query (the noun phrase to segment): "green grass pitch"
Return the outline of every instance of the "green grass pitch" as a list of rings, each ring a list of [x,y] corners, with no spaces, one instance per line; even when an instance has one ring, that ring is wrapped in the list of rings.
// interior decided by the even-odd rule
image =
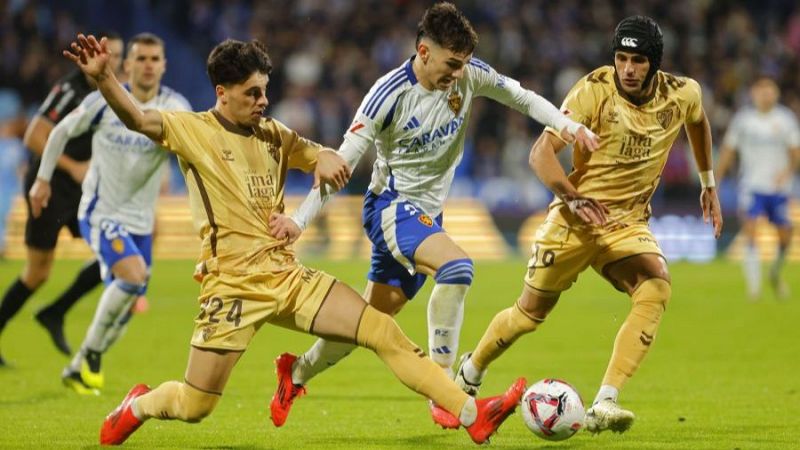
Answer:
[[[800,265],[785,268],[795,299],[778,303],[767,294],[760,303],[746,302],[739,265],[721,261],[706,265],[672,264],[673,296],[654,346],[638,373],[624,389],[620,401],[638,415],[633,428],[625,435],[580,433],[562,444],[538,440],[525,427],[518,413],[511,417],[492,440],[491,448],[766,449],[800,448],[800,326]],[[309,384],[309,395],[298,401],[284,428],[275,429],[269,420],[268,403],[274,389],[273,360],[281,351],[302,352],[314,341],[310,336],[265,326],[235,369],[218,409],[200,425],[150,420],[125,443],[130,448],[282,449],[301,448],[468,448],[473,446],[465,431],[441,431],[431,422],[425,401],[402,386],[373,354],[362,349]],[[156,261],[149,295],[151,311],[135,317],[128,332],[103,360],[107,386],[101,397],[80,397],[60,385],[59,373],[68,360],[56,352],[45,333],[31,318],[35,311],[67,284],[81,263],[73,261],[57,261],[51,280],[7,327],[0,342],[3,355],[14,367],[0,370],[0,448],[83,448],[96,446],[102,419],[137,381],[155,385],[169,379],[182,380],[199,286],[191,280],[192,262]],[[629,308],[629,301],[592,272],[585,272],[538,331],[521,339],[491,369],[481,393],[487,395],[499,393],[518,376],[525,376],[530,383],[545,377],[561,377],[576,386],[587,403],[592,400],[606,366],[614,336]],[[524,261],[477,264],[476,281],[468,297],[460,350],[471,350],[494,314],[512,303],[521,289]],[[414,341],[426,347],[425,310],[431,283],[399,316],[400,325]],[[309,266],[321,268],[362,290],[367,262],[305,261]],[[67,332],[71,345],[79,345],[99,295],[98,289],[69,314]],[[1,262],[0,288],[5,289],[20,269],[20,262]]]

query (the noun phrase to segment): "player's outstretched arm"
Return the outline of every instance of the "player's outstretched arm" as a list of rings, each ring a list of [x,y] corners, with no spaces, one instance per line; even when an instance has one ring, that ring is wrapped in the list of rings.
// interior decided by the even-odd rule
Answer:
[[[565,146],[565,143],[546,131],[539,138],[532,147],[529,160],[530,165],[542,183],[557,196],[564,201],[572,212],[574,214],[587,224],[604,225],[607,220],[608,208],[597,200],[592,198],[581,196],[569,180],[555,155]]]
[[[86,36],[78,33],[77,41],[73,41],[70,46],[70,50],[64,50],[63,55],[75,63],[83,73],[94,81],[108,104],[118,117],[129,129],[143,134],[155,141],[160,141],[163,133],[163,126],[160,112],[153,110],[140,110],[117,80],[114,74],[113,67],[108,64],[109,56],[107,48],[107,40],[104,36],[99,42],[93,35]]]
[[[710,125],[704,111],[701,120],[695,123],[686,123],[685,127],[699,172],[702,188],[700,199],[704,222],[713,224],[715,237],[720,238],[723,222],[722,215],[712,168],[712,157],[711,148],[712,142]]]

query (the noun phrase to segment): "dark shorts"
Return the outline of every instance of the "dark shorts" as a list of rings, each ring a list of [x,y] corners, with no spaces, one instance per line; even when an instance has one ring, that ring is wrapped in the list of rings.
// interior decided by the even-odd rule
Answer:
[[[43,209],[40,217],[36,218],[32,217],[30,203],[27,195],[28,189],[25,196],[28,212],[28,216],[25,228],[25,244],[30,247],[42,250],[53,250],[56,245],[61,228],[66,225],[73,237],[80,237],[81,235],[77,218],[78,208],[80,200],[80,193],[60,193],[54,188],[48,207]]]

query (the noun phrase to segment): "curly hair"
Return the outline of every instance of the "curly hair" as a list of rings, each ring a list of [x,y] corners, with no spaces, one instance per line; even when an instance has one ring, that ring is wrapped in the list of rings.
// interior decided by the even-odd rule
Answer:
[[[443,48],[462,54],[472,53],[478,42],[478,36],[468,19],[451,2],[440,2],[427,9],[418,25],[417,46],[423,37],[427,37]]]
[[[212,49],[207,60],[207,72],[212,86],[222,85],[226,86],[243,83],[255,72],[269,74],[272,69],[272,64],[265,46],[257,40],[246,42],[231,39],[227,39]]]

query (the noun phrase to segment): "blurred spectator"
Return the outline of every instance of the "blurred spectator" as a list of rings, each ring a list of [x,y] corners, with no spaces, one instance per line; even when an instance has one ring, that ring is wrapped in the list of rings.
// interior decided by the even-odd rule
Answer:
[[[0,92],[0,259],[4,255],[7,217],[14,197],[18,193],[21,182],[22,167],[25,160],[25,154],[21,138],[25,125],[24,119],[21,108],[21,101],[16,92],[3,88]]]
[[[542,0],[457,1],[476,27],[481,39],[475,55],[559,105],[569,87],[591,67],[610,63],[610,31],[623,16],[642,13],[656,18],[665,36],[665,70],[695,78],[703,85],[705,107],[717,142],[734,111],[747,102],[747,87],[760,72],[770,74],[778,80],[783,96],[782,101],[800,115],[800,3],[795,0],[735,0],[722,2],[682,0],[608,1],[573,0],[560,2]],[[174,30],[194,53],[191,57],[203,62],[212,46],[224,38],[258,38],[267,44],[276,66],[269,85],[270,114],[301,127],[305,135],[335,148],[369,86],[382,73],[413,54],[413,33],[409,35],[429,0],[275,0],[268,2],[252,0],[175,0],[170,2],[129,0],[110,3],[93,5],[102,8],[148,7],[159,26]],[[79,23],[80,0],[46,1],[0,0],[0,55],[4,62],[0,71],[1,84],[17,90],[26,107],[42,102],[41,93],[66,70],[58,51],[77,30],[105,28],[105,23]],[[475,142],[474,165],[459,173],[460,193],[477,192],[463,186],[478,176],[517,179],[527,167],[509,163],[520,160],[525,136],[531,139],[540,132],[532,122],[507,126],[512,114],[499,113],[490,106],[483,114],[476,103],[474,113],[479,118],[469,131],[468,141]],[[677,155],[667,183],[692,186],[698,181]],[[677,143],[673,153],[688,149],[683,137]],[[473,161],[473,155],[465,155],[465,162]]]

